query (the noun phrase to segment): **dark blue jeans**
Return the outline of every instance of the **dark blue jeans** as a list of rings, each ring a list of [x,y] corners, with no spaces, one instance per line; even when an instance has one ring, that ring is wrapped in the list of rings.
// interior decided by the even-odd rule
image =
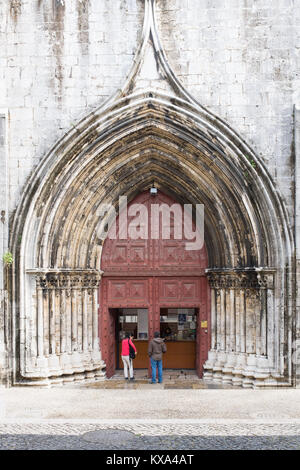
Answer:
[[[151,358],[152,376],[152,383],[156,383],[156,370],[158,367],[158,382],[161,383],[162,381],[162,360],[155,360]]]

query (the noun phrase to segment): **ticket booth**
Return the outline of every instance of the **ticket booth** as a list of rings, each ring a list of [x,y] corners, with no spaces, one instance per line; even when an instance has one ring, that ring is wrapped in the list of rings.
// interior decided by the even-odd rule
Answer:
[[[167,347],[167,352],[164,356],[164,367],[174,369],[196,369],[196,342],[197,320],[197,309],[193,308],[182,309],[178,308],[162,308],[160,311],[160,334],[165,340]]]

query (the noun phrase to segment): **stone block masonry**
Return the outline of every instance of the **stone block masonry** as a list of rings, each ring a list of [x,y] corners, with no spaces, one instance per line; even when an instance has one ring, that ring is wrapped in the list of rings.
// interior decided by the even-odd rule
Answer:
[[[158,4],[158,24],[167,56],[176,74],[187,89],[205,106],[217,115],[224,119],[237,130],[262,158],[284,195],[292,222],[293,218],[292,163],[293,122],[293,106],[299,98],[299,72],[300,68],[299,39],[300,3],[291,1],[245,1],[190,0],[183,5],[181,0],[167,2],[160,0]]]

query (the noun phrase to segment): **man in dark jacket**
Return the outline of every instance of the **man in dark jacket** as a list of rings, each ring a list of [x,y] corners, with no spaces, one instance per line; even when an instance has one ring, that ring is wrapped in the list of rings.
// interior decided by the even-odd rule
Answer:
[[[158,382],[162,384],[162,354],[167,351],[166,345],[164,341],[160,336],[159,332],[154,332],[154,338],[150,341],[148,349],[148,353],[151,361],[152,373],[152,383],[156,383],[156,368],[158,368]]]

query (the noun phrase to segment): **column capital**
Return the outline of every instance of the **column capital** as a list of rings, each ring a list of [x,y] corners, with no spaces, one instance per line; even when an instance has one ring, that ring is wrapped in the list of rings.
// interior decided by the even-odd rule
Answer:
[[[66,289],[87,288],[89,289],[98,287],[103,272],[99,270],[87,269],[35,269],[28,269],[25,273],[33,275],[36,279],[37,287],[44,289]]]
[[[223,288],[228,289],[256,289],[267,288],[271,289],[274,288],[274,278],[275,270],[271,269],[255,268],[251,269],[243,269],[245,270],[238,269],[234,270],[222,269],[207,269],[206,272],[210,286],[215,289],[219,289]]]

